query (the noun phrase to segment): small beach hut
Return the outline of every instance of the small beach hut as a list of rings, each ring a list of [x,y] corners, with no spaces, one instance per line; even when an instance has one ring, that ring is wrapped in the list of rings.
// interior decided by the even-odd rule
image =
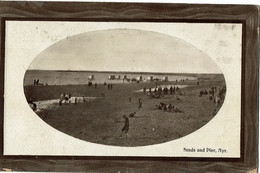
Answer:
[[[148,81],[152,82],[153,80],[153,76],[151,76],[147,78],[147,82]]]
[[[138,81],[142,81],[143,80],[142,76],[140,76],[135,79]]]
[[[108,79],[110,80],[114,80],[115,79],[115,75],[109,75]]]
[[[164,77],[163,78],[162,80],[165,82],[168,82],[168,76]]]
[[[88,78],[88,80],[93,80],[94,79],[94,75],[90,75]]]

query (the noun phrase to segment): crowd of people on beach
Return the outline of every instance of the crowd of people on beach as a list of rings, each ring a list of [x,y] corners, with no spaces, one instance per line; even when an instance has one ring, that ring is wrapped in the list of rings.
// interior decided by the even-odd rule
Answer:
[[[105,81],[103,85],[103,86],[107,86],[108,90],[112,90],[113,88],[113,84],[107,84]],[[93,84],[96,90],[98,85],[95,81],[94,85],[92,81],[88,81],[88,85],[90,88]]]
[[[157,81],[154,85],[156,86],[153,88],[148,88],[144,87],[143,90],[143,94],[148,96],[152,98],[161,98],[165,96],[166,95],[177,95],[177,96],[176,100],[181,100],[178,96],[179,95],[185,95],[185,94],[179,87],[181,86],[174,86],[178,84],[175,84],[178,82],[184,82],[188,80],[189,79],[181,79],[177,80],[176,78],[175,83],[171,86],[157,86]],[[226,87],[221,88],[219,87],[212,87],[209,89],[204,89],[200,90],[199,94],[199,98],[207,95],[211,97],[208,98],[213,101],[217,106],[219,106],[223,103],[225,96],[226,91]],[[79,103],[79,98],[81,102],[86,102],[86,98],[84,96],[80,97],[72,97],[71,93],[65,92],[66,93],[62,93],[59,99],[59,106],[62,106],[63,103],[72,103],[76,104]],[[159,102],[159,104],[156,104],[155,107],[158,110],[165,111],[163,112],[179,113],[183,113],[184,111],[179,108],[171,103],[168,102],[169,104],[163,102]],[[128,138],[129,126],[129,118],[133,118],[136,116],[136,112],[133,112],[128,115],[123,115],[124,123],[123,121],[124,125],[121,130],[121,134],[126,134],[126,138]],[[143,108],[143,100],[140,98],[133,103],[136,104],[137,102],[137,112]],[[89,80],[87,84],[88,88],[94,86],[95,89],[97,89],[98,85],[95,81],[95,84],[93,81]],[[34,111],[38,108],[35,102],[30,98],[28,101]],[[113,88],[113,84],[104,82],[103,86],[108,88],[108,90],[112,90]],[[39,79],[34,79],[34,85],[44,85],[40,83]],[[133,101],[131,96],[129,96],[128,101],[131,102]],[[136,81],[137,83],[143,79],[139,78],[141,79]],[[99,86],[100,87],[101,86],[102,88],[102,82]],[[102,92],[101,96],[105,96]],[[199,85],[199,81],[198,80],[197,85]],[[123,80],[126,80],[125,76]],[[152,80],[156,81],[156,78]],[[113,79],[113,77],[110,78]]]
[[[184,95],[183,91],[182,93],[179,87],[177,86],[172,87],[174,86],[172,86],[168,89],[166,86],[164,87],[159,86],[158,88],[157,85],[152,93],[152,89],[150,87],[147,94],[147,95],[152,97],[153,98],[160,98],[165,96],[163,95]],[[143,91],[144,94],[146,94],[146,88],[144,88]]]
[[[156,109],[165,111],[170,112],[183,113],[183,111],[178,108],[178,107],[171,104],[166,104],[162,102],[161,101],[159,105],[156,105]]]
[[[108,90],[112,90],[113,88],[113,84],[107,84],[105,81],[103,85],[106,86],[107,86]]]
[[[147,91],[147,95],[151,96],[152,94],[160,96],[167,95],[181,94],[180,88],[177,86],[171,86],[168,90],[167,86],[163,87],[159,86],[158,88],[157,85],[153,91],[152,92],[152,88],[146,89],[147,88],[143,88],[143,94],[145,95]],[[165,111],[166,112],[172,112],[179,113],[183,113],[183,111],[176,106],[175,106],[171,104],[166,104],[162,102],[160,102],[157,106],[156,104],[156,109]],[[132,112],[134,113],[130,113],[129,116],[125,115],[123,117],[124,121],[124,125],[122,129],[121,130],[122,133],[120,135],[121,137],[123,133],[124,134],[126,135],[126,138],[128,138],[129,124],[129,118],[134,118],[136,113],[137,112]],[[143,102],[141,98],[138,98],[138,110],[142,109],[143,106]],[[130,95],[127,101],[132,102],[132,98]]]
[[[159,105],[156,105],[156,109],[165,111],[166,112],[172,112],[179,113],[183,113],[183,111],[176,106],[175,106],[171,104],[166,104],[162,102],[160,102]],[[125,137],[128,138],[129,124],[129,118],[134,118],[136,114],[136,112],[132,112],[134,113],[130,113],[128,116],[126,115],[123,116],[124,121],[124,125],[122,129],[121,128],[121,132],[120,136],[121,138],[124,133],[125,135]],[[143,102],[141,98],[138,98],[138,109],[139,111],[142,107]],[[129,102],[132,102],[132,98],[133,97],[129,96]]]
[[[88,81],[88,87],[92,87],[93,84],[94,86],[94,87],[96,90],[98,85],[95,81],[94,85],[92,81]]]
[[[226,91],[226,87],[224,85],[222,88],[218,87],[212,87],[208,90],[204,89],[200,91],[199,96],[200,97],[204,96],[205,95],[210,95],[209,99],[212,100],[217,107],[221,106],[224,101]]]
[[[188,80],[188,78],[184,79],[180,79],[180,82],[184,82]],[[175,81],[178,82],[178,80]]]
[[[226,91],[226,87],[225,86],[223,87],[212,87],[208,90],[204,89],[200,91],[200,93],[199,97],[201,97],[204,95],[210,95],[210,100],[214,101],[214,102],[217,106],[217,107],[221,106],[224,100]],[[174,94],[181,95],[185,95],[178,86],[171,86],[170,88],[164,87],[159,86],[158,88],[157,85],[153,91],[152,92],[152,88],[146,89],[148,88],[143,88],[143,94],[152,95],[152,94],[160,96],[167,95],[176,95]],[[160,102],[159,104],[155,106],[157,110],[161,110],[165,112],[184,113],[185,112],[175,105],[169,104],[163,103],[165,102]],[[124,124],[121,135],[124,133],[126,134],[126,138],[128,138],[129,124],[129,118],[133,118],[137,112],[133,112],[135,113],[132,113],[128,116],[124,115],[123,118],[125,119]],[[139,110],[143,107],[142,106],[143,103],[141,98],[139,98],[138,101],[138,108]],[[133,97],[129,96],[129,102],[132,102],[132,98]],[[181,100],[178,96],[176,99]]]

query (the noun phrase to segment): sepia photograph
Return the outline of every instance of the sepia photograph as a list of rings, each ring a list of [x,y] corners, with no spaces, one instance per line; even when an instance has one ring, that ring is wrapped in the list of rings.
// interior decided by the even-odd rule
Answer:
[[[5,143],[4,152],[8,155],[69,155],[92,156],[187,157],[224,157],[238,158],[242,155],[240,149],[241,127],[241,106],[242,24],[234,23],[136,22],[112,22],[28,21],[6,21],[6,44],[5,121]],[[19,138],[19,145],[11,142]],[[15,29],[19,25],[19,32]]]
[[[259,7],[251,5],[181,4],[167,3],[57,2],[16,1],[18,2],[0,2],[1,34],[0,89],[2,97],[0,101],[0,171],[71,172],[115,172],[119,173],[142,172],[253,172],[258,168],[258,152],[259,76],[259,31]]]
[[[84,33],[69,37],[52,45],[38,55],[31,64],[25,74],[24,81],[24,91],[28,104],[41,119],[49,125],[62,132],[82,140],[100,144],[120,146],[143,146],[166,142],[183,137],[197,130],[206,124],[217,114],[225,99],[226,87],[224,75],[213,60],[195,47],[184,41],[171,36],[150,31],[126,29],[112,29]]]

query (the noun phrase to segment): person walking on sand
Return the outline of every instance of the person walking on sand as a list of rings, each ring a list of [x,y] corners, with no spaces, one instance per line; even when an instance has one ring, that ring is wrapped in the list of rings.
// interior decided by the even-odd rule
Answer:
[[[129,96],[129,102],[133,101],[132,100],[131,96]]]
[[[144,86],[143,91],[144,96],[146,93],[146,88]]]
[[[77,102],[77,97],[75,97],[75,102],[74,102],[76,106]]]
[[[142,102],[141,98],[139,98],[138,103],[138,109],[141,109],[142,107]]]
[[[62,106],[62,100],[60,98],[59,102],[59,106]]]
[[[39,79],[36,80],[36,85],[39,85]]]
[[[171,85],[170,90],[170,95],[174,94],[173,93],[173,87]]]
[[[124,132],[126,135],[126,139],[128,137],[129,125],[129,118],[125,115],[123,116],[124,120],[124,126],[121,131],[122,131],[121,135],[119,136],[122,136]]]

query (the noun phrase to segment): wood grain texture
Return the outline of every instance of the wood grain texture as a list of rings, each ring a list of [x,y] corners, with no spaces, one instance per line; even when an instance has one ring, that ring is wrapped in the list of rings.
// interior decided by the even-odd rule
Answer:
[[[92,172],[112,172],[116,173],[120,171],[120,173],[143,172],[155,173],[160,172],[196,172],[194,173],[203,172],[248,172],[253,170],[257,167],[258,157],[258,90],[259,78],[258,74],[259,54],[259,48],[257,28],[259,24],[259,9],[255,6],[221,5],[198,5],[176,4],[153,4],[135,3],[131,4],[127,3],[88,3],[28,2],[0,2],[0,17],[17,17],[22,18],[27,17],[56,19],[59,18],[63,19],[74,18],[85,19],[83,18],[94,19],[104,18],[108,20],[112,19],[125,20],[127,19],[141,21],[148,19],[155,19],[178,20],[194,22],[216,20],[225,21],[244,21],[246,30],[244,40],[245,47],[244,52],[244,99],[242,100],[244,109],[243,120],[243,138],[244,158],[240,161],[232,162],[199,160],[195,161],[189,161],[157,160],[119,160],[99,159],[95,160],[91,159],[83,159],[77,158],[69,160],[60,160],[44,158],[36,158],[24,159],[24,157],[8,158],[2,157],[0,161],[0,168],[7,168],[18,171],[69,171],[73,172],[77,171]],[[1,94],[1,108],[3,111],[3,98]],[[1,66],[3,69],[3,58],[1,58]],[[1,77],[1,84],[3,84],[3,78]],[[3,43],[0,44],[2,49]],[[3,29],[1,26],[1,34]]]

